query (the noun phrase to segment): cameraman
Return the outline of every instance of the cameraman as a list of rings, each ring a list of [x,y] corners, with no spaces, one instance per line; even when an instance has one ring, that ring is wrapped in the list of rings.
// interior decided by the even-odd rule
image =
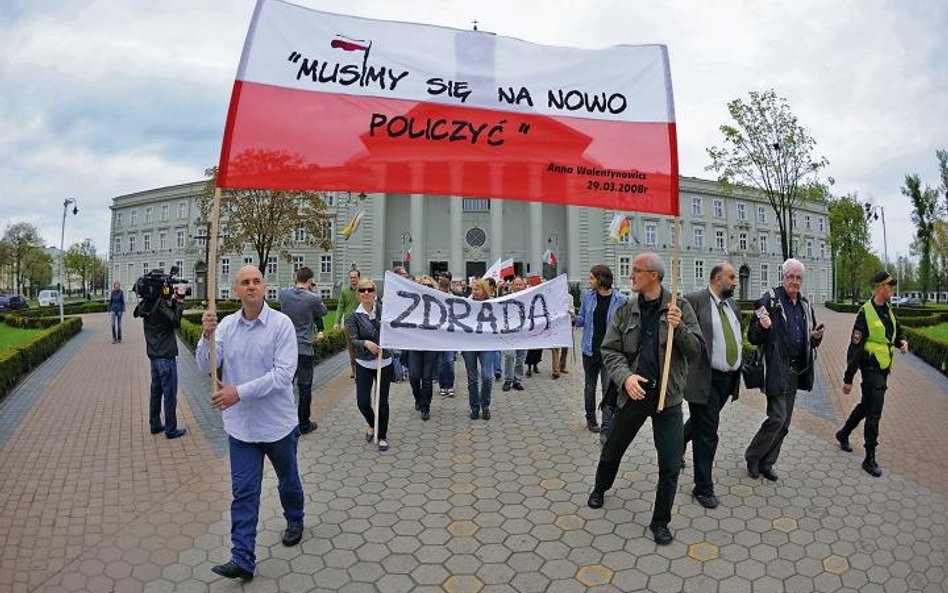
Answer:
[[[177,377],[176,357],[178,353],[175,329],[179,327],[183,310],[182,302],[184,295],[172,289],[170,278],[164,275],[161,270],[153,270],[150,274],[139,279],[134,288],[141,298],[134,312],[134,316],[143,318],[144,333],[151,370],[151,381],[149,411],[150,430],[153,435],[164,431],[168,440],[183,436],[187,430],[183,428],[177,428],[176,411]],[[165,424],[161,424],[161,414],[162,399],[164,403]]]

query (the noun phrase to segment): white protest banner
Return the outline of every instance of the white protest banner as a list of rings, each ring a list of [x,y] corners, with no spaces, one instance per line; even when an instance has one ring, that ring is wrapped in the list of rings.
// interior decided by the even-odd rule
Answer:
[[[428,288],[386,271],[382,307],[381,347],[395,349],[445,351],[471,351],[529,349],[572,346],[572,325],[569,313],[570,299],[566,274],[532,288],[485,301],[477,301]]]

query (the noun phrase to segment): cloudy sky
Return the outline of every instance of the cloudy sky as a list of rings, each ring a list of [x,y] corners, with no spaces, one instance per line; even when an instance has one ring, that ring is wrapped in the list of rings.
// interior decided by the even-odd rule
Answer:
[[[623,43],[663,43],[669,47],[677,115],[681,174],[711,179],[705,148],[720,143],[719,125],[728,121],[726,103],[753,90],[775,89],[790,105],[831,163],[826,173],[836,179],[835,193],[857,192],[886,208],[889,258],[907,254],[911,235],[910,204],[899,192],[906,173],[918,173],[927,184],[938,185],[935,150],[948,146],[948,4],[942,0],[785,0],[653,1],[629,0],[436,0],[297,0],[300,5],[331,12],[465,28],[476,18],[481,29],[538,43],[593,48]],[[80,213],[66,220],[65,245],[90,237],[103,254],[108,248],[109,206],[116,195],[197,180],[218,160],[222,130],[233,81],[254,0],[3,0],[0,18],[0,227],[22,220],[36,225],[47,244],[58,245],[63,199],[77,197]],[[882,256],[882,227],[873,224],[873,246]]]

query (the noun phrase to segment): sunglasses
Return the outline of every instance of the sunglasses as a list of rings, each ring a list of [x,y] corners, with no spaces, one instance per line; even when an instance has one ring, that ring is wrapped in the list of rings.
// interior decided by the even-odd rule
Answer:
[[[424,283],[421,285],[430,288],[435,288],[434,284]]]
[[[371,293],[376,292],[374,288],[367,287],[365,288],[359,288],[358,291],[360,293]]]

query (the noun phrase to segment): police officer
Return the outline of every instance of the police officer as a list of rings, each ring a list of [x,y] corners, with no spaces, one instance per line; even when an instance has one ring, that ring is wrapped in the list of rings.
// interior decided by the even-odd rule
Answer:
[[[875,452],[878,442],[878,429],[883,407],[887,381],[893,360],[893,352],[896,347],[903,353],[908,352],[908,342],[888,304],[897,282],[884,270],[873,277],[874,290],[872,298],[861,307],[855,321],[847,356],[847,366],[843,380],[843,392],[848,395],[852,390],[854,376],[858,368],[862,374],[862,399],[855,407],[844,425],[835,435],[842,449],[848,452],[853,450],[849,442],[849,435],[864,418],[865,457],[861,468],[874,477],[881,477],[882,471],[875,460]]]

